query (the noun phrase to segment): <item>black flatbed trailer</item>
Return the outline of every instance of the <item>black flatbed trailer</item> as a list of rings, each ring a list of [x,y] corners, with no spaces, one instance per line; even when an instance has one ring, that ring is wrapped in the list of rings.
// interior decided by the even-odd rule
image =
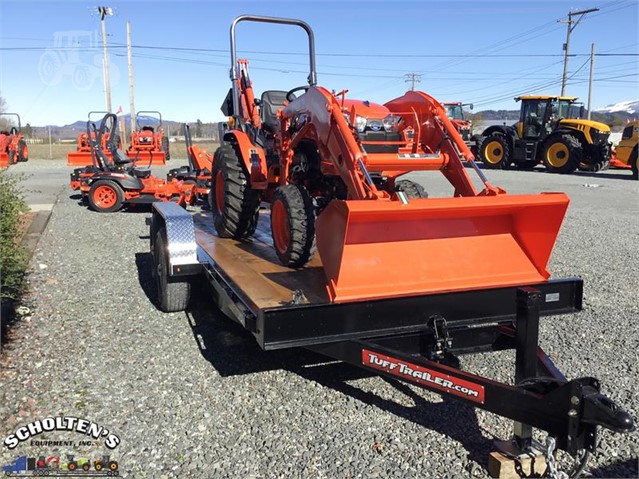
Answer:
[[[265,217],[258,222],[258,229],[251,240],[241,241],[217,237],[211,216],[205,213],[190,214],[174,203],[155,203],[150,224],[151,249],[161,309],[173,311],[186,309],[189,299],[191,282],[200,274],[211,284],[215,303],[226,314],[252,333],[263,350],[303,347],[387,377],[394,378],[465,402],[515,421],[514,438],[503,443],[503,452],[509,456],[518,457],[544,448],[532,440],[532,427],[546,431],[556,447],[572,454],[595,450],[597,424],[621,433],[634,430],[633,418],[600,391],[600,381],[587,377],[568,381],[538,345],[539,319],[582,310],[583,282],[578,278],[559,279],[536,284],[339,303],[331,303],[327,295],[321,261],[317,257],[304,268],[295,270],[282,266],[275,255]],[[456,359],[458,355],[515,349],[515,385],[510,385],[461,370]]]

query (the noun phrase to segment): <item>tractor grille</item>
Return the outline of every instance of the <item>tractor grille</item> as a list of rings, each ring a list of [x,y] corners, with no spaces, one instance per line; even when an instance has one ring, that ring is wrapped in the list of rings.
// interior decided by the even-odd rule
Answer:
[[[607,143],[608,141],[609,136],[609,132],[602,132],[598,130],[594,129],[591,129],[591,137],[593,141],[593,144],[597,145],[601,145]]]

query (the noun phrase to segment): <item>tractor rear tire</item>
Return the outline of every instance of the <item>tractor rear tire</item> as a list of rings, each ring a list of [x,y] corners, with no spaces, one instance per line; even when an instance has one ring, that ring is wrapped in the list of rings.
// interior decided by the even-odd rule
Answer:
[[[406,196],[410,199],[428,198],[428,194],[423,187],[419,184],[415,182],[408,180],[400,180],[395,183],[395,191],[399,191],[404,192]]]
[[[252,236],[255,231],[259,214],[260,195],[259,191],[251,189],[248,176],[243,167],[234,147],[227,145],[223,145],[216,151],[213,168],[211,189],[209,195],[209,202],[214,218],[214,225],[219,236],[238,239],[244,239]]]
[[[18,162],[24,162],[28,161],[28,148],[26,142],[23,140],[19,140],[17,149],[17,153],[18,157],[17,158]]]
[[[298,185],[287,185],[276,188],[271,205],[271,230],[276,253],[282,264],[292,268],[298,268],[303,266],[312,259],[316,251],[315,226],[315,212],[313,202],[305,187]]]
[[[99,213],[109,213],[118,211],[122,208],[125,197],[122,188],[116,182],[108,180],[98,180],[92,184],[88,194],[88,198],[89,204],[93,210]]]
[[[165,154],[165,160],[168,161],[170,160],[170,149],[169,138],[165,136],[163,136],[161,142],[161,149]]]
[[[479,149],[479,157],[482,161],[484,166],[489,169],[507,169],[512,161],[510,149],[507,139],[504,134],[494,133],[485,138]]]
[[[630,157],[629,162],[631,166],[632,170],[632,178],[635,180],[639,180],[639,163],[637,147],[635,145],[635,147]]]
[[[547,139],[542,152],[544,165],[549,172],[553,173],[568,174],[574,172],[579,166],[582,160],[583,154],[582,146],[578,139],[573,136],[568,134],[553,136]]]
[[[162,226],[156,233],[153,253],[154,267],[153,271],[156,283],[159,307],[164,312],[175,312],[184,311],[187,307],[190,300],[191,288],[190,282],[183,279],[171,277],[169,275],[169,269],[168,252],[166,236],[166,229]],[[111,468],[113,462],[109,462],[109,468]]]

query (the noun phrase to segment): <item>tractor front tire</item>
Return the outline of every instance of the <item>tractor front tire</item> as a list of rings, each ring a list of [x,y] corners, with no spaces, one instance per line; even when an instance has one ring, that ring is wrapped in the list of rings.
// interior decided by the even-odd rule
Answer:
[[[504,134],[494,133],[484,139],[479,149],[479,156],[482,161],[484,166],[489,169],[507,169],[512,161],[511,156],[510,147]]]
[[[29,157],[28,156],[28,148],[26,142],[23,140],[19,140],[18,144],[17,153],[18,157],[17,158],[18,162],[24,162],[28,161]]]
[[[8,153],[8,164],[11,165],[15,164],[16,162],[15,157],[16,159],[16,152],[13,150],[9,150]]]
[[[168,161],[170,160],[170,149],[169,138],[165,136],[163,136],[161,142],[161,149],[165,154],[165,160]]]
[[[276,253],[282,264],[292,268],[300,268],[313,258],[316,250],[315,229],[315,214],[313,202],[305,187],[297,185],[287,185],[276,188],[271,205],[271,230]]]
[[[608,169],[610,163],[611,151],[610,145],[605,145],[598,148],[593,148],[591,156],[580,163],[579,168],[580,171],[596,172]]]
[[[423,187],[419,184],[415,182],[408,180],[400,180],[395,183],[395,191],[400,191],[404,193],[410,199],[428,198],[428,194]]]
[[[169,271],[168,250],[166,236],[166,229],[162,226],[156,233],[155,237],[153,254],[154,264],[154,275],[156,282],[159,308],[164,312],[175,312],[184,311],[187,307],[190,299],[191,289],[191,283],[182,279],[169,276]],[[114,462],[109,463],[110,470]]]
[[[124,200],[124,192],[120,186],[120,185],[113,181],[105,180],[98,180],[92,184],[88,194],[88,200],[91,207],[94,211],[101,213],[109,213],[118,211],[122,208]]]
[[[639,164],[638,151],[636,145],[630,157],[629,162],[631,166],[632,170],[632,178],[635,180],[639,180]]]
[[[219,236],[240,239],[251,237],[255,231],[259,214],[260,195],[259,191],[251,189],[248,176],[243,167],[234,147],[227,145],[223,145],[216,151],[213,168],[211,189],[209,195],[209,202],[214,218],[214,225]]]
[[[578,139],[573,136],[568,134],[550,137],[545,143],[543,151],[543,161],[547,171],[554,173],[567,174],[574,172],[579,166],[582,160],[583,154],[582,147]]]

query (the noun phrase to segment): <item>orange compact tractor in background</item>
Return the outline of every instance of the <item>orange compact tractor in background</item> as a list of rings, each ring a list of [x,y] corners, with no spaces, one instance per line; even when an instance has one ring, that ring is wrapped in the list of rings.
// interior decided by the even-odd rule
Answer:
[[[442,102],[442,105],[445,107],[447,115],[459,133],[466,144],[473,152],[473,154],[476,154],[475,149],[477,143],[473,134],[472,127],[472,121],[466,118],[463,109],[467,105],[472,111],[473,107],[473,103],[451,102]]]
[[[28,147],[21,131],[21,123],[20,116],[16,113],[1,113],[0,117],[16,117],[17,123],[17,127],[13,125],[4,130],[0,131],[0,168],[5,168],[18,162],[24,162],[28,161],[29,157]]]
[[[67,155],[67,166],[90,166],[94,164],[88,137],[89,133],[88,132],[84,132],[78,135],[76,151],[70,152]],[[110,142],[111,135],[114,135],[115,143],[119,149],[121,146],[121,140],[118,135],[117,132],[105,131],[102,137],[102,148],[105,154],[110,158],[111,154],[109,148],[107,148],[107,143]],[[96,114],[103,116],[108,112],[102,111],[91,111],[88,115],[88,121],[92,121],[92,115],[94,118]]]
[[[213,159],[213,155],[206,150],[198,146],[193,144],[189,125],[184,123],[185,139],[185,144],[187,152],[188,161],[188,165],[172,169],[167,173],[167,181],[175,180],[183,180],[189,183],[195,183],[196,194],[201,197],[208,197],[211,185],[211,174]]]
[[[273,244],[280,262],[292,268],[302,268],[319,251],[331,302],[338,302],[500,286],[543,281],[550,277],[546,267],[569,201],[564,193],[512,195],[490,184],[474,163],[473,156],[441,104],[427,93],[411,91],[382,105],[346,98],[346,90],[336,94],[317,84],[312,32],[304,22],[295,22],[309,34],[310,72],[307,85],[288,90],[267,90],[256,100],[246,60],[236,60],[235,39],[231,40],[232,86],[221,109],[230,117],[223,144],[215,153],[211,194],[215,228],[221,237],[248,238],[255,232],[260,202],[270,202]],[[453,198],[425,198],[420,185],[399,178],[406,173],[425,170],[440,172],[454,186]],[[470,162],[481,179],[482,189],[476,189],[462,162]]]
[[[162,127],[162,117],[160,111],[137,111],[135,122],[137,130],[131,133],[131,143],[127,151],[127,155],[144,165],[163,165],[170,159],[169,140],[164,134]],[[148,117],[149,114],[156,116],[158,119],[156,127],[148,124],[153,117]],[[141,122],[141,118],[146,118],[142,121]]]

